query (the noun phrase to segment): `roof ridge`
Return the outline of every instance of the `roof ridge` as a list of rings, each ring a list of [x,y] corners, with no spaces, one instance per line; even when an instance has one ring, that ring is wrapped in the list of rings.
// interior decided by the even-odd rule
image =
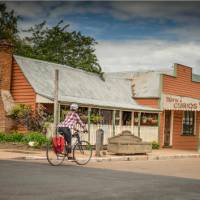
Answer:
[[[57,63],[47,61],[43,60],[41,60],[33,58],[27,57],[16,55],[13,56],[15,57],[19,57],[19,58],[31,60],[39,62],[51,64],[51,63],[55,65],[58,65],[60,67],[66,68],[77,71],[82,71],[80,72],[91,74],[91,75],[96,76],[100,78],[98,74],[91,72],[89,72],[85,70],[79,68],[75,68],[70,66]]]

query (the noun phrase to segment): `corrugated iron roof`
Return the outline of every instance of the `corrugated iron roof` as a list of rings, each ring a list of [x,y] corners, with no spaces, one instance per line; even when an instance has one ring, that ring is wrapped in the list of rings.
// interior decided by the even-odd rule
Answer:
[[[114,77],[121,79],[127,79],[132,80],[133,87],[134,93],[135,94],[134,97],[137,98],[137,97],[144,98],[159,98],[160,96],[160,74],[164,74],[163,73],[171,75],[173,74],[173,70],[169,69],[164,69],[162,70],[157,71],[147,70],[134,72],[124,72],[108,73],[109,76]]]
[[[113,78],[105,74],[105,81],[101,80],[98,75],[64,65],[57,64],[34,59],[27,58],[19,56],[14,56],[17,62],[25,76],[30,83],[37,94],[41,95],[50,99],[53,99],[54,85],[54,77],[55,69],[59,69],[59,101],[64,102],[75,102],[81,104],[99,106],[107,107],[128,109],[143,110],[156,111],[156,109],[148,107],[138,105],[132,98],[131,87],[131,82],[128,80]]]

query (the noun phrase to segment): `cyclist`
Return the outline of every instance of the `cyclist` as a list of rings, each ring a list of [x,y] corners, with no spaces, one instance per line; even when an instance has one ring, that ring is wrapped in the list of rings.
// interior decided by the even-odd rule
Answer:
[[[66,116],[64,121],[58,124],[58,132],[64,135],[65,141],[67,141],[68,151],[68,159],[72,159],[71,148],[71,137],[72,139],[71,129],[73,129],[78,123],[83,128],[85,132],[87,131],[86,126],[82,121],[79,116],[77,112],[78,110],[78,105],[74,103],[70,105],[70,111]]]

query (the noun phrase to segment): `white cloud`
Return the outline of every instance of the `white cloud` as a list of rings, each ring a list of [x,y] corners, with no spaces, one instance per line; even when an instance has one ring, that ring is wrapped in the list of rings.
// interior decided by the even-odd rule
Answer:
[[[131,71],[147,69],[160,69],[167,68],[171,67],[174,63],[178,63],[192,67],[193,67],[195,73],[200,73],[200,43],[192,42],[182,43],[157,40],[136,41],[133,40],[129,41],[115,41],[111,42],[105,41],[100,41],[96,48],[96,53],[103,70],[108,72],[115,71]]]

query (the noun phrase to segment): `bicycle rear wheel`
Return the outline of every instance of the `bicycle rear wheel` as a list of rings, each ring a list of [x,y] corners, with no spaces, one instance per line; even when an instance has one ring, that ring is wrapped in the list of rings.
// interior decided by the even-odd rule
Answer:
[[[66,155],[65,151],[64,153],[56,153],[53,147],[52,141],[51,143],[47,143],[47,148],[46,153],[47,159],[50,164],[54,166],[57,166],[62,164],[66,156]]]
[[[87,164],[90,160],[92,156],[92,147],[90,143],[86,141],[80,141],[80,143],[78,143],[74,146],[73,151],[73,157],[75,162],[79,165],[83,165]]]

